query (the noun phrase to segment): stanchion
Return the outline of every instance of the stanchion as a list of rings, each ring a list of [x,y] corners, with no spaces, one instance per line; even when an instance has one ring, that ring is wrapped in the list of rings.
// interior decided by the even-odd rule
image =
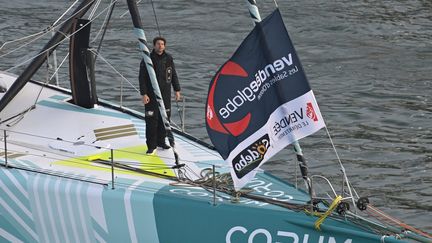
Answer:
[[[7,169],[8,165],[8,161],[7,154],[8,154],[7,149],[6,130],[4,130],[4,151],[5,155],[4,153],[5,162],[5,166]]]
[[[216,175],[215,170],[215,165],[212,165],[213,169],[213,206],[217,205],[216,204],[216,180],[215,173]]]
[[[112,180],[112,189],[115,189],[114,184],[114,162],[113,149],[110,149],[111,153],[111,164]]]

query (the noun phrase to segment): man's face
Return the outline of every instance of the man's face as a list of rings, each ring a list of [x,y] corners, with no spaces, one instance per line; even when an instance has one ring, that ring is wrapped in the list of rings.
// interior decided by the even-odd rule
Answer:
[[[164,41],[160,40],[157,40],[155,44],[154,48],[156,52],[156,53],[160,54],[164,52],[163,51],[165,50],[165,45]]]

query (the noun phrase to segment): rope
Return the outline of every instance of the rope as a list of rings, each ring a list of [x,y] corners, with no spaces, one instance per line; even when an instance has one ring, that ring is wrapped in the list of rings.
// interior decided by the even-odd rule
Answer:
[[[326,212],[320,216],[320,217],[314,224],[314,225],[317,230],[321,230],[320,227],[320,226],[324,221],[336,208],[342,199],[342,196],[337,196],[333,201]]]
[[[366,212],[370,215],[374,217],[379,220],[381,220],[391,225],[395,225],[411,231],[430,239],[432,239],[432,235],[429,234],[411,226],[404,223],[402,221],[392,217],[375,207],[370,204],[368,204],[367,210]]]

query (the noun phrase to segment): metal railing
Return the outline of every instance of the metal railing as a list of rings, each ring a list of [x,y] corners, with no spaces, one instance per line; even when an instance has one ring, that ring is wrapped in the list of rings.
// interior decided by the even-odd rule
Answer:
[[[111,189],[116,189],[116,169],[123,171],[129,169],[134,172],[152,175],[156,175],[182,183],[192,180],[184,175],[184,169],[174,170],[174,158],[157,156],[161,158],[173,160],[172,166],[166,163],[162,164],[121,161],[122,156],[116,161],[115,156],[117,152],[122,154],[129,153],[137,155],[150,156],[145,154],[126,150],[99,146],[94,144],[89,144],[82,141],[69,141],[58,137],[56,138],[3,129],[2,130],[3,153],[0,149],[0,156],[4,156],[4,163],[1,165],[7,168],[13,168],[56,176],[69,179],[74,179],[107,186],[111,185]],[[94,181],[84,180],[76,174],[61,172],[55,169],[47,169],[39,167],[23,166],[13,160],[16,156],[26,155],[38,157],[42,157],[48,160],[47,163],[52,163],[56,161],[81,164],[91,162],[103,167],[110,170],[110,180],[101,180],[104,184],[95,179]],[[64,145],[70,144],[72,146],[88,146],[97,149],[101,149],[104,151],[98,151],[97,156],[87,155],[71,155],[68,150],[67,146],[62,149],[54,148],[50,145],[46,146],[38,146],[39,141],[44,144],[48,141],[57,141]],[[216,206],[217,194],[217,176],[216,165],[212,164],[203,163],[210,167],[212,171],[207,174],[212,184],[212,205]],[[150,170],[163,170],[171,168],[176,176],[171,176],[159,174]],[[29,137],[34,140],[34,144],[22,141],[29,141]],[[136,165],[143,166],[147,169],[137,169]],[[20,149],[25,148],[25,153]],[[193,161],[196,164],[201,162]],[[20,148],[16,149],[14,145]]]
[[[46,148],[52,151],[47,151],[38,146],[38,148],[32,147],[27,143],[22,145],[20,142],[10,140],[10,135],[13,133],[23,136],[29,136],[38,139],[57,141],[68,143],[72,145],[76,145],[93,147],[97,149],[105,149],[110,153],[109,159],[102,164],[106,165],[109,163],[110,167],[111,177],[111,189],[115,189],[115,162],[114,151],[116,150],[120,152],[129,152],[119,149],[107,148],[103,148],[96,145],[79,142],[68,141],[60,138],[53,138],[37,135],[14,131],[3,129],[2,136],[3,144],[3,152],[0,152],[0,157],[2,154],[4,158],[4,162],[3,166],[7,168],[15,168],[35,171],[36,172],[42,172],[45,174],[50,174],[54,175],[59,176],[58,171],[54,170],[46,170],[42,169],[38,170],[34,168],[29,167],[25,167],[14,165],[10,160],[13,155],[23,154],[50,159],[57,161],[65,161],[77,163],[81,161],[90,162],[81,158],[86,156],[72,156],[66,154],[67,150],[58,150],[51,148]],[[11,144],[14,144],[20,147],[33,150],[45,153],[42,155],[34,154],[28,152],[24,153],[20,151],[15,151],[7,147]],[[71,179],[75,179],[73,174],[69,175],[65,174],[62,174],[62,178],[63,177]],[[52,152],[47,156],[46,152]],[[108,185],[108,182],[103,184]]]

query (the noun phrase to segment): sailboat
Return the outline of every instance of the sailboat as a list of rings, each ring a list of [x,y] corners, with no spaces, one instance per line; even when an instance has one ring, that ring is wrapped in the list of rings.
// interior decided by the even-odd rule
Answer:
[[[321,177],[331,189],[326,197],[320,197],[320,192],[314,190],[313,175],[307,174],[307,164],[297,140],[293,141],[307,190],[303,190],[258,168],[270,152],[269,140],[262,139],[244,149],[250,154],[239,155],[237,165],[225,163],[230,155],[222,153],[225,144],[210,145],[178,129],[170,127],[163,104],[159,99],[160,110],[168,132],[171,149],[157,151],[156,155],[146,155],[144,114],[97,97],[93,65],[99,53],[88,46],[91,21],[84,19],[95,0],[83,0],[67,10],[73,12],[57,28],[52,38],[20,75],[0,70],[0,134],[1,138],[0,163],[0,242],[7,242],[213,242],[298,242],[342,243],[395,242],[432,242],[430,235],[396,220],[373,206],[368,199],[357,195],[344,174],[344,187],[339,193],[325,177]],[[32,79],[34,73],[38,70],[59,44],[69,38],[70,90]],[[215,113],[218,102],[213,100],[206,112],[209,127],[220,133],[239,137],[246,131],[244,123],[214,123],[212,119],[218,116],[228,116],[250,99],[247,89],[242,89],[237,99],[231,98],[232,105],[226,105],[226,110],[218,110],[219,115]],[[128,7],[142,56],[147,63],[152,82],[156,82],[149,55],[149,50],[137,6],[134,0],[127,0]],[[255,1],[248,0],[248,8],[256,24],[251,33],[259,32],[266,33],[264,25],[273,28],[272,19],[281,15],[277,11],[261,21]],[[242,70],[228,61],[215,75],[232,74],[232,70]],[[309,116],[296,115],[313,120],[321,118],[315,103],[314,109],[304,107]],[[284,65],[290,66],[292,56],[283,56],[272,68],[277,69]],[[236,182],[233,173],[234,168],[241,172],[239,177],[251,177],[246,181]]]

